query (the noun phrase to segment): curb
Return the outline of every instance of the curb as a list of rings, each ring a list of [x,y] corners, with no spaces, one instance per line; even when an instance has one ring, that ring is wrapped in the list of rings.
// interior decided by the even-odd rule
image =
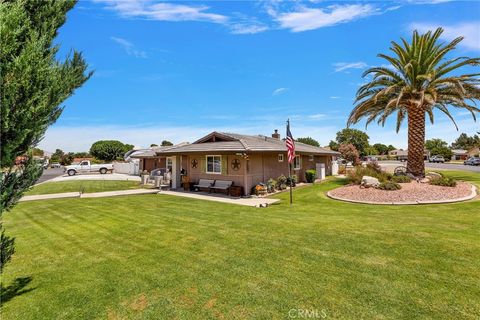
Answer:
[[[329,193],[333,190],[327,192],[326,195],[330,198],[336,200],[345,202],[362,204],[381,205],[415,205],[438,204],[443,204],[461,202],[467,201],[475,198],[477,195],[476,185],[471,185],[471,191],[470,195],[461,198],[453,199],[441,200],[419,201],[392,202],[380,202],[364,201],[348,199],[337,197]]]

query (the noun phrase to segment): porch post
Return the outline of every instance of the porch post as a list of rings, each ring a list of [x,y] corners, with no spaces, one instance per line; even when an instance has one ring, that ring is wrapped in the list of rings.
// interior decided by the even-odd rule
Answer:
[[[180,171],[181,163],[180,156],[177,155],[172,157],[172,169],[171,176],[172,182],[171,180],[172,185],[172,189],[176,189],[181,187],[181,176]]]

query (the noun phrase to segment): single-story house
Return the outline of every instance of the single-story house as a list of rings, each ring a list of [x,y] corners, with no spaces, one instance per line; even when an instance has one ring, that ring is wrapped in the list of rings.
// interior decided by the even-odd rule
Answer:
[[[480,148],[478,147],[472,147],[474,148],[470,148],[467,152],[467,156],[470,157],[478,157],[480,154]]]
[[[266,182],[271,178],[276,179],[282,175],[288,176],[289,168],[285,141],[280,139],[280,135],[276,129],[271,137],[260,135],[248,135],[219,132],[213,132],[190,144],[184,144],[167,147],[152,148],[152,152],[133,156],[142,159],[143,165],[140,170],[150,170],[154,168],[168,168],[172,174],[172,188],[180,188],[182,175],[188,177],[189,182],[197,182],[201,179],[207,179],[233,181],[235,186],[241,186],[245,195],[250,194],[251,188],[259,183]],[[332,162],[340,156],[340,152],[296,142],[296,155],[293,165],[293,171],[300,181],[305,181],[305,170],[316,169],[318,165],[324,164],[327,176],[332,174]]]
[[[406,161],[408,157],[408,149],[405,150],[401,149],[395,149],[397,150],[392,150],[388,152],[388,155],[392,157],[395,157],[396,160],[402,161]],[[430,151],[426,149],[424,151],[424,159],[427,160],[430,158]]]
[[[452,155],[451,160],[465,160],[469,157],[468,156],[467,150],[459,149],[452,149]]]

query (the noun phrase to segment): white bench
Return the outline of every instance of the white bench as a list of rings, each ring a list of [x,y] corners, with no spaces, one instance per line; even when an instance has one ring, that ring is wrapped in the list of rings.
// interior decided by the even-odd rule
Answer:
[[[219,180],[215,180],[215,182],[213,186],[210,188],[216,191],[217,190],[224,190],[228,192],[229,188],[233,185],[233,181],[227,181]]]
[[[200,179],[198,183],[199,184],[194,185],[194,189],[195,187],[197,190],[201,188],[207,188],[209,191],[210,193],[210,188],[212,187],[215,182],[215,180],[201,179]]]

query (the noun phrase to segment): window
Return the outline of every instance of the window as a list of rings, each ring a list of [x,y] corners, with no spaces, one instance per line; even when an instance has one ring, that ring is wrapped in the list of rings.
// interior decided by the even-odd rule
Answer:
[[[296,155],[294,159],[294,170],[299,170],[301,167],[301,157],[300,155]]]
[[[221,174],[221,156],[215,155],[211,155],[213,156],[206,156],[207,161],[206,171],[207,173],[220,174]]]
[[[81,165],[88,165],[88,162],[82,162]]]
[[[309,161],[314,161],[314,155],[309,155]]]
[[[282,154],[278,154],[278,162],[283,162],[284,160],[284,155]]]

